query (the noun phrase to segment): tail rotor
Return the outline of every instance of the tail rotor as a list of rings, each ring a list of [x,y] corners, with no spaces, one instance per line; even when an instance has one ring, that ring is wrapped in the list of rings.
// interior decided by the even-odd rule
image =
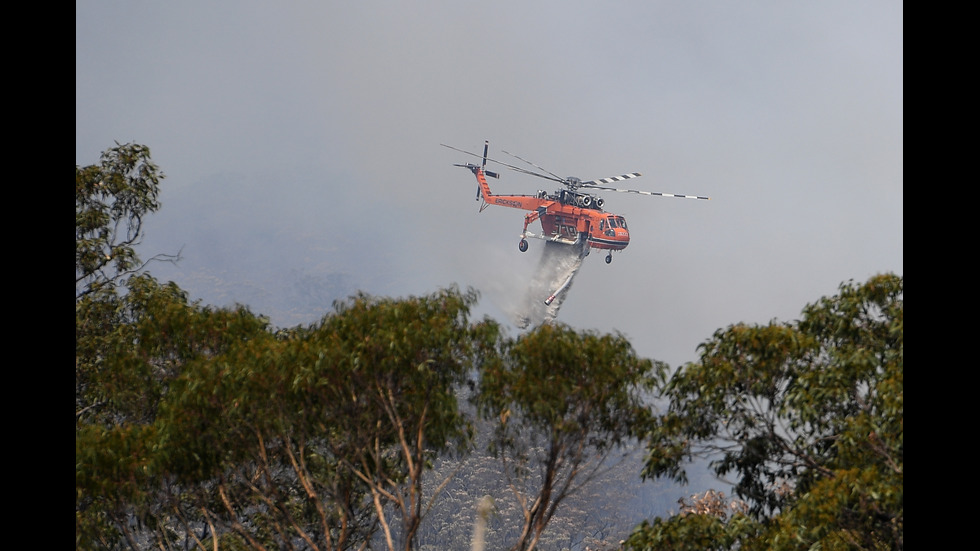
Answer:
[[[486,170],[487,161],[493,159],[488,159],[489,140],[485,140],[485,144],[482,159],[482,164],[479,166],[471,163],[463,164],[453,164],[456,166],[466,168],[472,171],[476,176],[481,172],[486,176],[500,179],[499,173]],[[444,144],[439,144],[445,147],[480,158],[479,155]],[[481,187],[478,181],[475,200],[480,201],[483,197]]]
[[[499,174],[494,172],[490,172],[485,169],[488,157],[488,150],[489,144],[488,140],[485,140],[485,144],[483,153],[482,164],[482,168],[485,175],[495,178],[499,178]]]

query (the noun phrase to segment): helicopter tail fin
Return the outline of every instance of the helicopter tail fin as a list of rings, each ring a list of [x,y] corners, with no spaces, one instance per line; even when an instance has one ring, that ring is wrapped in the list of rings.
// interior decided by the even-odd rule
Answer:
[[[480,178],[478,174],[478,184],[476,198],[479,201],[481,197],[486,198],[491,196],[490,190],[485,178]],[[482,163],[481,169],[484,175],[499,179],[499,174],[494,172],[487,172],[486,167],[489,143],[488,140],[485,140]]]
[[[486,139],[482,159],[482,164],[478,165],[470,163],[453,165],[469,169],[477,177],[478,185],[476,195],[476,200],[485,199],[492,196],[489,186],[486,181],[486,176],[500,179],[499,173],[486,170],[486,165],[488,158],[488,151],[489,143]],[[478,154],[467,152],[445,144],[440,145],[478,157]]]

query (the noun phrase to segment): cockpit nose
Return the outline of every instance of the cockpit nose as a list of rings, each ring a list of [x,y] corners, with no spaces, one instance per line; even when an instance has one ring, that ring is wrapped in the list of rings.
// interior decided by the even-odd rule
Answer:
[[[622,216],[614,215],[608,215],[605,219],[600,222],[599,227],[600,231],[610,240],[616,243],[620,244],[624,247],[629,241],[629,232],[625,220]],[[618,245],[609,244],[614,247],[618,247]]]

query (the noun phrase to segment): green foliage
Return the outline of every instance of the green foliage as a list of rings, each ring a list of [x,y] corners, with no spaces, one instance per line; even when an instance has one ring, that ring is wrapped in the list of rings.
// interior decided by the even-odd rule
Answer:
[[[166,463],[177,456],[193,462],[198,456],[183,454],[192,450],[161,445],[161,440],[173,426],[159,417],[188,376],[188,368],[198,362],[205,362],[247,342],[272,338],[264,319],[255,317],[246,309],[214,310],[187,303],[186,294],[173,284],[161,285],[145,274],[129,278],[126,295],[120,296],[108,287],[82,297],[76,304],[76,542],[79,547],[115,547],[109,542],[135,538],[131,526],[133,518],[139,520],[144,530],[157,531],[168,527],[160,508],[171,501],[165,483],[178,472]]]
[[[629,538],[630,548],[639,551],[667,550],[678,551],[726,551],[734,548],[734,538],[728,534],[725,523],[716,516],[697,514],[685,514],[672,517],[668,520],[657,518],[651,523],[645,522],[636,528]],[[734,519],[733,524],[742,519]]]
[[[544,324],[518,339],[504,342],[502,361],[488,362],[482,371],[476,402],[483,417],[497,422],[491,451],[501,459],[512,488],[524,511],[525,526],[513,549],[533,549],[561,503],[576,489],[593,478],[603,461],[614,449],[624,446],[650,419],[649,394],[663,381],[667,365],[637,357],[625,337],[576,331],[562,324]],[[541,473],[535,484],[529,483],[528,476],[533,472]]]
[[[141,262],[134,249],[141,239],[143,216],[159,209],[159,183],[165,176],[151,160],[149,147],[137,144],[120,145],[103,152],[100,164],[76,168],[76,298],[137,269]]]
[[[216,538],[226,548],[276,547],[300,540],[324,549],[347,549],[362,546],[381,525],[392,548],[398,538],[409,543],[423,517],[422,476],[437,456],[467,445],[471,427],[455,402],[457,392],[483,354],[492,353],[498,329],[489,321],[471,325],[467,316],[477,294],[451,288],[432,295],[399,300],[359,296],[341,304],[318,325],[274,333],[247,309],[215,310],[186,302],[185,294],[172,284],[160,285],[147,275],[129,279],[129,291],[123,298],[104,290],[82,298],[77,309],[77,364],[76,380],[88,383],[75,391],[88,406],[76,416],[76,547],[111,548],[144,540],[166,546],[188,538],[203,548]],[[396,506],[399,529],[389,529],[390,504]]]
[[[220,354],[239,340],[248,341],[268,332],[267,320],[255,316],[243,307],[232,310],[206,308],[188,301],[186,293],[173,283],[161,284],[145,273],[128,278],[125,294],[119,295],[114,287],[106,287],[76,300],[76,418],[78,422],[112,425],[130,422],[149,424],[155,419],[157,408],[172,381],[189,361]]]
[[[864,285],[842,284],[838,295],[805,307],[801,321],[791,324],[771,323],[765,326],[732,325],[701,345],[701,360],[678,371],[665,388],[671,408],[649,433],[646,475],[684,480],[683,461],[694,456],[711,457],[717,475],[736,474],[735,492],[750,504],[752,517],[766,524],[765,535],[758,537],[773,549],[805,549],[819,543],[824,549],[850,546],[866,549],[902,548],[903,535],[903,277],[888,274],[871,277]],[[633,541],[634,548],[645,548],[649,532]]]
[[[417,445],[437,452],[444,451],[453,442],[464,444],[469,435],[468,426],[460,415],[453,389],[464,383],[479,350],[478,340],[488,336],[491,347],[495,332],[493,323],[469,327],[467,313],[478,297],[473,290],[463,295],[453,288],[425,297],[413,297],[407,300],[375,299],[363,295],[336,304],[337,315],[329,316],[310,331],[310,338],[322,355],[322,362],[333,367],[334,380],[322,387],[331,394],[324,399],[344,404],[342,423],[351,420],[353,430],[363,424],[383,424],[397,432],[404,421],[411,425],[424,423],[423,432],[408,438],[421,438]]]
[[[363,294],[335,304],[337,314],[326,318],[309,333],[325,355],[324,362],[334,368],[332,379],[322,386],[325,400],[335,404],[334,427],[343,436],[334,443],[333,453],[368,487],[376,500],[390,501],[398,511],[400,530],[393,531],[387,513],[380,507],[375,508],[388,546],[392,548],[399,537],[405,549],[410,547],[426,510],[423,493],[423,474],[438,456],[467,448],[472,437],[472,425],[458,406],[457,397],[471,373],[487,355],[493,356],[499,328],[489,320],[470,325],[468,313],[478,298],[475,290],[462,294],[454,286],[429,296],[399,300],[371,298]]]
[[[148,147],[128,143],[103,153],[101,165],[76,169],[76,548],[112,549],[124,544],[137,549],[140,533],[156,533],[166,540],[170,529],[161,510],[167,496],[159,465],[161,451],[180,453],[159,448],[158,413],[188,363],[219,354],[239,339],[248,340],[267,331],[267,322],[244,310],[213,310],[188,303],[186,293],[172,283],[162,284],[143,272],[133,247],[140,241],[143,216],[157,209],[158,183],[163,176],[150,160]]]

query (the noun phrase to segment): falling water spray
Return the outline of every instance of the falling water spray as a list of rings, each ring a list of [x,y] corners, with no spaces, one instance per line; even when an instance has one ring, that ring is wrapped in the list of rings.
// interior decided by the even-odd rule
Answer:
[[[519,327],[524,328],[542,323],[556,318],[561,305],[568,293],[574,278],[588,252],[587,243],[572,245],[551,242],[547,242],[537,268],[531,278],[519,308],[515,321]]]

